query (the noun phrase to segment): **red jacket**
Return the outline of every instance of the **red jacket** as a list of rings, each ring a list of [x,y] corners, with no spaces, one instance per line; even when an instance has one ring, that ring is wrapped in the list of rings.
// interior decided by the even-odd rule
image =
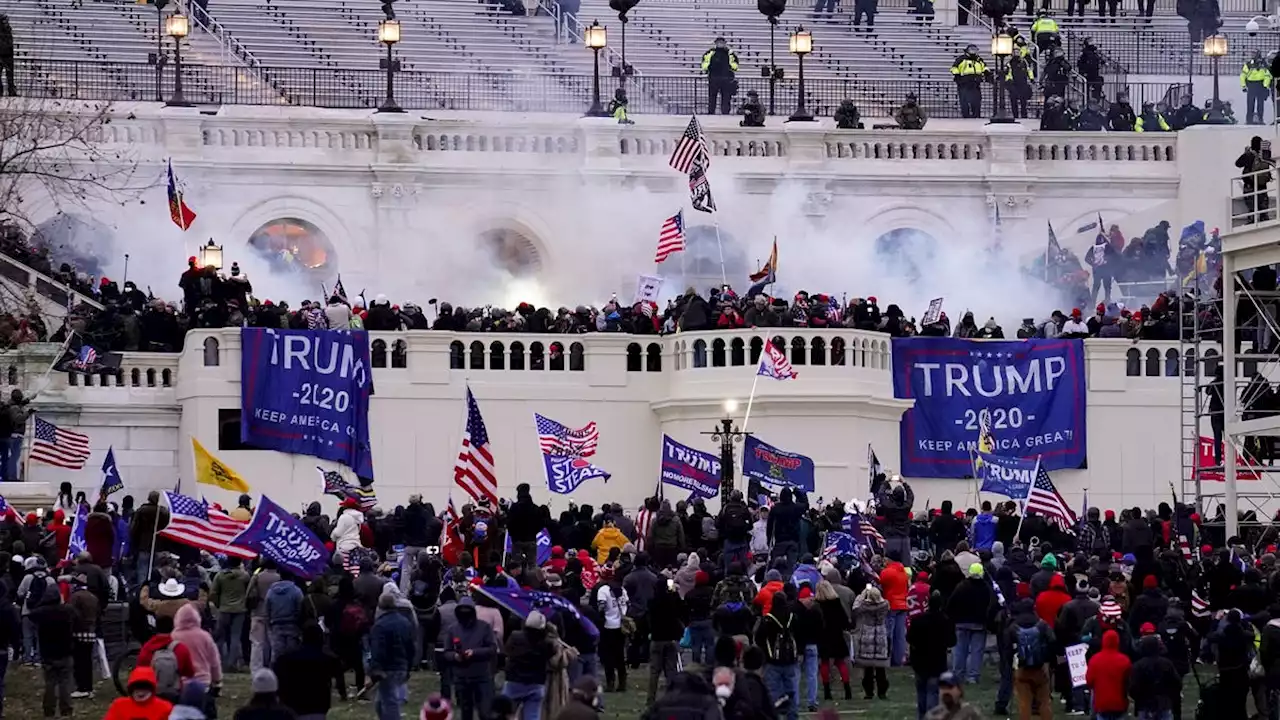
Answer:
[[[1094,700],[1094,712],[1099,713],[1126,713],[1128,709],[1128,682],[1132,666],[1129,658],[1123,653],[1119,651],[1120,641],[1118,633],[1113,630],[1107,630],[1102,637],[1102,648],[1088,663],[1086,678],[1087,685],[1092,689]]]
[[[166,633],[155,635],[145,643],[138,653],[136,664],[138,668],[149,667],[154,653],[172,643],[172,637]],[[174,653],[177,661],[179,675],[184,681],[190,679],[196,674],[189,650],[185,645],[178,643],[174,649]]]
[[[901,562],[889,562],[879,576],[883,598],[888,602],[890,611],[904,611],[908,610],[907,596],[909,587],[909,577]]]
[[[770,581],[765,584],[757,594],[752,603],[761,609],[761,616],[771,613],[774,592],[783,592],[784,588],[783,583],[779,581]]]
[[[1037,616],[1051,627],[1054,627],[1060,610],[1071,598],[1066,589],[1065,581],[1061,575],[1055,574],[1051,580],[1049,588],[1037,597],[1035,605]]]

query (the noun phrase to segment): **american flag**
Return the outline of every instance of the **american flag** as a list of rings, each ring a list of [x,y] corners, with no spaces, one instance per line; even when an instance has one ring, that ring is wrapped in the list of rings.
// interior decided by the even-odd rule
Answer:
[[[1178,534],[1178,544],[1180,553],[1182,557],[1187,564],[1194,564],[1194,555],[1189,540],[1185,534]]]
[[[21,522],[21,517],[17,511],[11,506],[3,496],[0,496],[0,520],[12,519],[16,522]]]
[[[706,174],[706,165],[700,160],[694,164],[688,176],[691,200],[691,204],[694,209],[706,213],[714,213],[717,209],[711,191],[709,180]]]
[[[198,501],[188,496],[166,491],[164,494],[170,510],[170,522],[158,535],[177,542],[213,553],[223,553],[245,559],[254,558],[258,553],[246,547],[231,544],[232,540],[244,530],[249,523],[235,520],[221,510],[211,507],[203,500]]]
[[[36,416],[34,420],[34,437],[30,454],[30,460],[73,470],[83,469],[90,454],[88,435],[61,428]]]
[[[661,228],[655,256],[655,264],[661,263],[672,254],[685,250],[685,241],[683,213],[679,210],[676,214],[666,219]]]
[[[343,499],[351,498],[357,501],[362,512],[367,512],[377,505],[378,499],[372,486],[366,487],[359,485],[354,485],[346,481],[339,472],[331,470],[327,471],[317,465],[317,469],[323,477],[323,493]]]
[[[496,507],[498,501],[495,462],[489,446],[489,437],[480,410],[469,386],[466,393],[467,413],[467,422],[455,468],[455,484],[477,502],[486,498]]]
[[[769,377],[780,380],[793,379],[798,376],[787,359],[786,355],[771,342],[766,342],[765,347],[765,353],[762,355],[757,375]]]
[[[83,345],[80,350],[76,360],[74,361],[74,365],[78,368],[82,369],[90,367],[97,361],[97,352],[91,345]]]
[[[669,160],[670,166],[682,173],[690,174],[695,161],[701,160],[703,169],[709,166],[709,152],[706,140],[696,116],[692,116]]]
[[[1053,484],[1046,470],[1041,466],[1029,492],[1026,505],[1026,511],[1034,511],[1065,530],[1072,527],[1076,524],[1075,514]]]
[[[545,455],[563,456],[585,458],[595,454],[598,446],[599,433],[596,423],[593,421],[579,429],[574,430],[535,412],[535,417],[541,451]]]
[[[1207,617],[1211,614],[1209,603],[1203,599],[1198,590],[1193,590],[1191,598],[1191,608],[1193,617]]]
[[[652,512],[645,507],[641,507],[636,516],[635,522],[637,537],[635,544],[637,551],[644,551],[647,537],[656,513]]]
[[[825,544],[822,554],[822,558],[838,557],[842,555],[857,555],[856,539],[851,535],[844,532],[833,531],[827,533]]]
[[[885,539],[878,529],[857,511],[847,513],[842,520],[842,528],[861,544],[868,541],[872,544],[881,547],[885,547]]]

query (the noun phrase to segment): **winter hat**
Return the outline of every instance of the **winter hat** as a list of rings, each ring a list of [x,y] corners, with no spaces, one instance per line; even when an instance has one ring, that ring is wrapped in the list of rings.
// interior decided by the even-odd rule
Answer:
[[[1146,575],[1143,580],[1143,586],[1144,590],[1152,589],[1156,589],[1158,586],[1158,582],[1157,578],[1153,575]]]
[[[771,569],[766,572],[765,577],[765,582],[781,582],[782,578],[781,573],[776,569]]]
[[[340,504],[340,508],[351,509],[359,509],[360,506],[358,501],[354,498],[347,497]]]
[[[1045,555],[1041,563],[1041,567],[1044,569],[1051,569],[1056,570],[1058,566],[1057,558],[1051,553]]]
[[[1150,622],[1147,622],[1142,624],[1140,628],[1140,635],[1143,636],[1154,635],[1156,632],[1156,628],[1154,624]]]
[[[420,714],[420,720],[451,720],[452,716],[452,709],[448,700],[444,698],[438,693],[433,693],[426,700],[422,706]]]
[[[1088,596],[1090,600],[1096,602],[1101,598],[1101,594],[1098,588],[1094,587],[1090,587],[1088,590]]]
[[[1201,556],[1207,556],[1213,554],[1213,546],[1206,544],[1201,547]]]
[[[1106,520],[1114,520],[1116,516],[1115,510],[1106,510],[1104,514]]]
[[[967,573],[968,577],[973,578],[983,578],[985,573],[982,563],[974,563],[969,566]]]
[[[546,628],[547,622],[546,618],[540,611],[534,610],[525,617],[525,628],[530,629],[541,630]]]
[[[1118,603],[1109,596],[1100,603],[1100,616],[1104,619],[1113,621],[1121,619],[1122,614],[1122,610]]]
[[[621,551],[622,554],[636,554],[636,548],[634,544],[629,542],[624,544]]]
[[[278,680],[276,674],[271,670],[267,668],[262,668],[252,674],[251,689],[253,694],[265,694],[278,692]]]
[[[700,570],[695,573],[695,585],[705,585],[710,583],[710,575],[704,571]]]
[[[1126,554],[1122,556],[1122,563],[1126,565],[1132,565],[1136,563],[1136,557],[1132,554]]]
[[[1082,312],[1080,308],[1073,308],[1070,315],[1074,318],[1078,318],[1082,316]]]
[[[1032,595],[1031,587],[1028,582],[1019,582],[1016,588],[1018,599],[1029,599]]]
[[[798,595],[798,599],[808,599],[813,597],[813,593],[808,585],[803,585],[799,590]]]
[[[922,571],[916,574],[916,580],[920,582],[928,582],[930,577],[927,572]]]

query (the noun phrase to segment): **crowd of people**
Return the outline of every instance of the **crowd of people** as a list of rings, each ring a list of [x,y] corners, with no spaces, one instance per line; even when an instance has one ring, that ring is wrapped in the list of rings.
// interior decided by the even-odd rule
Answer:
[[[324,574],[305,581],[264,559],[214,554],[156,535],[170,520],[156,492],[137,508],[127,495],[118,506],[100,497],[87,518],[84,549],[72,555],[70,519],[87,499],[64,484],[53,508],[0,521],[0,647],[11,648],[16,661],[42,668],[44,716],[70,716],[78,702],[105,688],[95,681],[98,642],[112,659],[139,645],[135,667],[106,717],[110,720],[217,718],[227,676],[248,672],[253,696],[236,718],[323,717],[339,699],[372,697],[378,720],[397,720],[411,699],[425,716],[515,720],[596,720],[610,693],[644,692],[646,718],[771,719],[816,710],[836,697],[869,703],[913,690],[919,717],[937,720],[982,717],[964,698],[965,688],[990,684],[996,688],[992,716],[1051,718],[1057,710],[1106,718],[1181,718],[1188,676],[1217,672],[1199,696],[1217,720],[1245,720],[1249,703],[1265,718],[1280,697],[1280,594],[1274,528],[1254,523],[1241,537],[1225,537],[1221,513],[1207,523],[1188,505],[1162,503],[1155,510],[1088,508],[1075,525],[1020,510],[1017,502],[919,510],[909,483],[881,474],[867,503],[816,500],[787,487],[765,506],[732,490],[714,514],[703,500],[675,502],[651,496],[640,508],[571,506],[556,515],[520,484],[513,499],[464,505],[456,520],[416,494],[388,512],[346,498],[331,519],[315,501],[300,517],[334,555]],[[417,673],[435,673],[440,692],[409,698],[409,677]],[[512,590],[543,592],[527,611],[515,613],[499,597]],[[1065,655],[1084,645],[1088,679],[1075,684]],[[888,668],[910,667],[915,688],[892,687]],[[252,499],[244,495],[230,517],[251,518]],[[832,542],[835,533],[847,533],[853,546]]]

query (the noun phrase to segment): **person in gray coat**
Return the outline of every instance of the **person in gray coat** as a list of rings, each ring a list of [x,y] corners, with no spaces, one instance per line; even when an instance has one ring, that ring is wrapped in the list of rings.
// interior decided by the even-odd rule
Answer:
[[[472,720],[477,712],[480,718],[488,718],[494,690],[491,662],[496,653],[496,644],[491,626],[486,622],[477,618],[475,602],[469,597],[464,597],[457,604],[454,610],[456,620],[447,628],[444,647],[444,658],[453,666],[453,682],[462,720]]]

